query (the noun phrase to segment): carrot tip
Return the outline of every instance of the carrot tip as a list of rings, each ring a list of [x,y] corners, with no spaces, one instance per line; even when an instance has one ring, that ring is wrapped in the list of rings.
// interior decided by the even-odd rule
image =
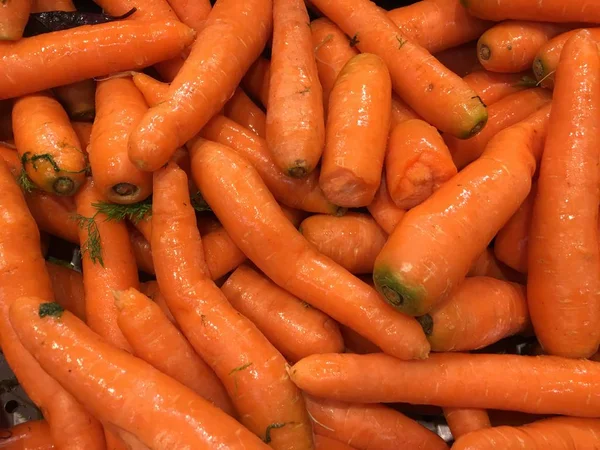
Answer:
[[[305,160],[298,160],[294,162],[294,167],[289,168],[288,170],[288,174],[290,177],[297,178],[302,178],[306,176],[310,171],[307,165]]]
[[[75,188],[75,184],[71,178],[65,177],[59,177],[53,184],[53,191],[59,195],[70,195],[74,193]]]
[[[125,197],[129,196],[133,196],[139,192],[139,187],[130,183],[118,183],[112,187],[112,189],[117,195]]]
[[[373,276],[374,283],[376,288],[379,292],[389,304],[404,313],[413,316],[421,316],[429,312],[424,310],[420,300],[426,294],[422,288],[410,287],[404,285],[388,269],[375,269]]]
[[[485,61],[489,60],[491,57],[491,50],[487,45],[483,44],[482,43],[479,47],[479,58]]]
[[[434,325],[432,317],[428,314],[424,315],[416,318],[416,319],[419,323],[423,329],[424,332],[426,336],[430,336],[433,332],[433,327]]]

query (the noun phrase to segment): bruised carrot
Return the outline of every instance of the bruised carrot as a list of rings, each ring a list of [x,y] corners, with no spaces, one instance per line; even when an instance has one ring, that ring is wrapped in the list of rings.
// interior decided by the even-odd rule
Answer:
[[[55,301],[61,305],[64,309],[68,310],[83,321],[86,321],[86,309],[84,291],[83,277],[81,273],[60,263],[49,259],[46,263],[46,269],[51,280]]]
[[[392,233],[375,263],[374,274],[375,285],[388,302],[400,310],[409,314],[419,316],[427,313],[437,304],[446,299],[464,278],[475,258],[483,252],[497,232],[515,212],[529,193],[533,176],[542,151],[548,120],[550,106],[546,106],[525,120],[501,132],[491,140],[482,156],[446,183],[427,200],[407,213]]]
[[[317,435],[314,437],[315,445],[315,450],[355,450],[354,447],[351,447],[336,440],[332,439],[322,436]]]
[[[246,92],[248,92],[253,99],[260,101],[263,107],[267,109],[270,86],[270,62],[261,56],[252,64],[244,76],[241,82],[241,85]]]
[[[490,419],[487,411],[481,409],[465,408],[443,408],[444,416],[455,440],[464,435],[472,432],[491,427]]]
[[[193,176],[205,199],[239,248],[270,278],[280,286],[315,307],[323,311],[335,320],[353,328],[391,354],[406,359],[426,357],[429,345],[416,321],[394,311],[384,303],[374,290],[328,258],[322,255],[304,239],[285,217],[255,169],[245,160],[227,147],[207,141],[198,140],[191,150]],[[224,170],[232,165],[236,167],[236,171]],[[257,216],[257,205],[261,206]]]
[[[38,190],[36,190],[26,195],[27,205],[38,226],[41,230],[75,244],[79,244],[79,238],[77,222],[75,218],[76,214],[75,205],[73,199],[69,197],[60,197]]]
[[[48,94],[41,93],[22,97],[15,102],[12,114],[15,142],[24,167],[29,178],[42,190],[60,195],[73,195],[85,179],[86,164],[83,152],[76,134],[70,124],[67,114],[57,101]]]
[[[198,32],[203,28],[206,20],[211,10],[211,5],[209,0],[167,0],[169,4],[179,19],[188,26]]]
[[[81,145],[82,151],[87,154],[88,152],[88,147],[90,143],[91,137],[92,128],[92,124],[88,122],[75,121],[70,123],[77,136]]]
[[[377,353],[381,353],[381,349],[371,342],[350,328],[340,324],[340,328],[343,337],[347,352],[362,354]]]
[[[95,82],[90,79],[54,88],[53,92],[66,110],[72,120],[79,121],[93,121],[95,114],[95,108],[94,101],[96,86]]]
[[[587,31],[581,31],[571,38],[564,47],[558,69],[548,136],[542,157],[537,193],[535,198],[528,249],[528,299],[532,322],[540,343],[547,353],[573,358],[588,357],[596,352],[600,343],[600,255],[598,244],[598,210],[600,205],[599,178],[597,167],[600,150],[596,145],[600,135],[600,59],[596,43]]]
[[[151,274],[155,273],[151,250],[149,241],[137,230],[133,227],[129,227],[129,235],[130,243],[136,262],[138,269],[146,273]]]
[[[512,94],[494,103],[488,108],[489,120],[484,130],[476,136],[467,140],[461,140],[449,135],[444,136],[446,143],[459,170],[478,158],[482,154],[490,140],[500,131],[523,120],[551,101],[552,96],[548,91],[540,88],[534,88]]]
[[[266,134],[266,118],[265,114],[245,93],[242,89],[237,88],[233,96],[224,107],[224,115],[239,124],[249,129],[262,138],[265,138]]]
[[[21,39],[30,14],[32,4],[32,0],[8,0],[0,2],[0,40],[15,41]]]
[[[490,105],[507,96],[531,87],[535,87],[536,83],[534,79],[526,72],[504,74],[506,73],[496,73],[483,70],[479,70],[466,75],[463,79],[476,93],[486,105]]]
[[[11,428],[0,430],[0,449],[17,450],[53,450],[55,447],[51,436],[49,427],[47,422],[43,420],[32,420],[15,426]]]
[[[475,71],[481,70],[482,68],[477,58],[476,47],[474,44],[469,43],[458,47],[451,48],[435,54],[435,58],[449,70],[460,77],[463,77]]]
[[[462,4],[467,8],[469,13],[479,18],[497,21],[508,19],[528,20],[546,22],[581,22],[596,23],[600,22],[600,5],[595,2],[591,2],[587,0],[574,0],[567,2],[559,0],[547,0],[540,2],[532,2],[520,0],[461,0]]]
[[[372,202],[367,208],[377,223],[386,233],[391,234],[394,229],[404,216],[406,211],[401,209],[394,203],[389,194],[386,183],[386,176],[384,175],[377,192]]]
[[[356,41],[358,49],[362,52],[374,53],[381,57],[389,69],[394,90],[424,119],[439,129],[450,133],[458,137],[467,138],[477,134],[485,125],[487,118],[485,107],[465,82],[445,68],[423,48],[402,34],[396,25],[387,17],[383,11],[367,0],[313,0],[313,4]]]
[[[169,320],[172,323],[176,326],[178,326],[175,319],[172,314],[167,305],[164,297],[161,293],[158,284],[155,280],[150,281],[146,282],[140,284],[140,292],[146,296],[159,306],[163,313]]]

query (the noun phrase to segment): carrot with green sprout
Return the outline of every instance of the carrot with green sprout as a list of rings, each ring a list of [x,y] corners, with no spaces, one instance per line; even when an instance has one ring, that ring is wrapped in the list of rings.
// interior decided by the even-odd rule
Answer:
[[[224,115],[239,124],[251,130],[264,139],[266,135],[266,118],[265,114],[245,93],[242,89],[237,88],[233,96],[224,107]]]
[[[444,408],[443,412],[453,437],[455,440],[466,434],[491,427],[490,419],[488,413],[484,409],[464,408]]]
[[[197,32],[201,31],[211,10],[211,4],[209,0],[167,0],[169,4],[179,19],[185,24]]]
[[[64,309],[68,310],[83,321],[86,321],[86,313],[85,296],[83,278],[82,274],[76,270],[66,262],[52,259],[48,259],[46,263],[46,269],[50,278],[55,299]]]
[[[536,80],[527,72],[504,74],[506,73],[496,73],[483,70],[478,70],[467,75],[462,79],[474,90],[484,103],[489,106],[503,98],[511,94],[536,86]]]
[[[547,0],[540,2],[532,2],[520,0],[462,0],[461,2],[473,16],[488,20],[499,21],[509,19],[527,20],[545,22],[569,22],[600,23],[600,4],[586,0],[573,0],[566,2],[559,0]]]
[[[32,5],[32,0],[8,0],[0,2],[0,40],[15,41],[21,39],[28,20]]]
[[[268,101],[270,86],[270,61],[261,56],[253,63],[244,76],[241,82],[242,88],[255,100],[260,101],[264,108],[268,108]]]
[[[377,192],[371,204],[367,206],[370,213],[378,224],[386,233],[391,234],[395,228],[405,215],[406,211],[400,208],[394,203],[389,194],[386,183],[386,177],[384,172],[382,180]]]

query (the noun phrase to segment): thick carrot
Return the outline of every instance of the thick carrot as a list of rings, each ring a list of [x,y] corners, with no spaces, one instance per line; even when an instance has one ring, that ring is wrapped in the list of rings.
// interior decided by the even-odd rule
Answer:
[[[391,234],[394,229],[404,216],[406,211],[401,209],[394,203],[389,194],[386,183],[386,177],[384,173],[381,183],[373,200],[367,208],[375,220],[386,233]]]
[[[487,115],[485,107],[466,83],[448,70],[419,45],[404,36],[384,12],[367,0],[313,0],[313,4],[317,7],[347,34],[357,40],[357,47],[363,52],[375,53],[383,59],[389,69],[394,89],[420,116],[439,129],[450,133],[458,137],[467,138],[477,134],[486,123]]]
[[[476,47],[475,43],[469,43],[458,47],[451,48],[435,54],[435,58],[449,70],[458,76],[463,77],[473,72],[481,70],[483,69],[477,58]]]
[[[567,22],[600,23],[600,4],[587,0],[573,0],[566,2],[559,0],[547,0],[540,2],[534,2],[519,0],[461,0],[462,4],[467,8],[469,13],[479,18],[496,21],[514,19],[547,22]]]
[[[189,203],[186,174],[172,163],[154,173],[152,243],[153,257],[158,281],[169,306],[182,330],[196,351],[212,368],[225,386],[243,423],[252,431],[277,449],[312,448],[312,431],[300,393],[287,376],[285,359],[281,355],[250,321],[236,311],[209,277],[202,251],[202,246],[193,209]]]
[[[234,0],[219,0],[211,12],[205,26],[198,36],[190,54],[174,81],[170,85],[167,101],[151,108],[131,135],[129,145],[129,154],[131,161],[142,170],[153,171],[164,165],[177,148],[181,146],[196,134],[225,104],[254,60],[258,57],[266,42],[272,21],[271,0],[248,0],[242,4]]]
[[[270,86],[270,61],[261,56],[253,63],[244,76],[241,82],[241,85],[246,92],[255,100],[260,101],[263,107],[267,108]]]
[[[166,304],[166,300],[160,291],[160,288],[156,280],[152,280],[140,284],[140,292],[146,296],[159,306],[163,313],[169,320],[173,324],[178,327],[178,325],[174,317]]]
[[[543,23],[527,21],[506,21],[492,27],[480,36],[477,45],[477,53],[479,61],[485,69],[494,72],[515,73],[530,69],[538,51],[547,41],[565,30],[565,27],[551,23]]]
[[[90,26],[83,26],[68,30],[44,34],[11,43],[0,43],[0,99],[10,98],[115,72],[143,68],[178,54],[194,39],[194,31],[179,22],[156,21],[152,23],[128,20]],[[64,54],[69,54],[69,64],[64,63]],[[42,59],[38,57],[43,51],[46,57]]]
[[[130,243],[136,262],[138,269],[148,274],[153,274],[155,273],[151,250],[149,241],[137,230],[132,227],[128,227]]]
[[[463,437],[456,442],[452,449],[461,450],[490,450],[500,448],[508,450],[525,448],[533,450],[542,450],[593,449],[597,447],[600,440],[600,419],[587,419],[567,417],[557,417],[538,421],[518,427],[501,426],[477,431]]]
[[[86,161],[77,136],[71,125],[66,113],[59,103],[54,98],[47,94],[42,93],[21,97],[14,104],[12,115],[15,142],[24,167],[29,178],[42,190],[60,195],[73,195],[85,179]]]
[[[496,73],[483,70],[479,70],[466,75],[463,79],[474,90],[484,103],[488,106],[509,95],[531,87],[535,87],[536,83],[534,79],[530,76],[528,72],[503,74],[505,73]]]
[[[46,261],[46,269],[51,280],[55,301],[61,305],[65,309],[72,313],[83,321],[86,321],[86,311],[84,291],[83,277],[81,273],[71,268],[66,266],[59,261],[51,260]]]
[[[323,313],[302,302],[296,297],[274,284],[268,279],[248,265],[243,264],[230,276],[221,289],[234,308],[253,322],[271,343],[290,361],[295,362],[311,354],[337,352],[343,351],[344,345],[338,326],[333,320]]]
[[[525,287],[517,284],[482,276],[468,278],[458,287],[450,298],[437,308],[419,319],[427,335],[433,351],[443,352],[476,350],[492,344],[503,338],[525,331],[529,325],[529,321],[525,291]]]
[[[315,433],[332,438],[361,449],[374,448],[385,450],[393,450],[401,448],[408,448],[418,450],[436,450],[449,449],[444,441],[437,435],[401,413],[382,405],[371,405],[356,403],[345,403],[309,396],[305,396],[307,407],[313,421]]]
[[[315,450],[355,450],[355,448],[345,444],[339,441],[322,436],[318,435],[314,436],[315,446]]]
[[[396,24],[405,36],[414,40],[420,45],[431,53],[435,53],[467,43],[477,38],[493,24],[474,18],[461,5],[459,0],[440,0],[428,1],[419,1],[411,5],[393,9],[387,13],[389,18]]]
[[[0,40],[15,41],[22,38],[23,32],[28,20],[32,5],[32,0],[8,0],[0,2]]]
[[[436,304],[447,298],[468,272],[472,263],[485,249],[496,233],[517,210],[530,191],[532,177],[541,154],[548,121],[550,105],[525,120],[501,132],[491,140],[483,156],[467,167],[446,183],[427,200],[407,213],[391,235],[375,263],[374,278],[376,287],[393,306],[409,314],[418,316],[425,314]]]
[[[322,255],[302,237],[284,216],[255,169],[245,160],[227,147],[207,141],[198,141],[191,151],[194,178],[206,200],[236,244],[267,276],[280,286],[315,307],[323,311],[335,320],[351,327],[391,354],[403,358],[425,358],[429,347],[422,331],[414,320],[396,312],[383,303],[374,290],[328,258]],[[225,169],[233,165],[237,170]]]
[[[167,0],[169,4],[179,19],[185,24],[198,32],[202,29],[211,10],[211,4],[209,0]]]
[[[76,317],[52,303],[45,303],[35,298],[23,298],[11,308],[11,322],[25,346],[36,355],[42,366],[73,393],[75,397],[86,401],[86,405],[93,414],[105,423],[118,427],[132,434],[152,449],[163,450],[178,448],[211,449],[217,447],[241,450],[265,450],[269,448],[233,419],[186,387],[139,359],[114,347],[101,339]]]
[[[412,119],[395,126],[389,137],[385,166],[387,186],[390,197],[399,208],[407,210],[421,203],[434,193],[444,183],[458,173],[451,155],[444,141],[436,129],[422,120]]]
[[[356,274],[368,274],[372,273],[375,258],[381,250],[387,239],[387,234],[377,223],[373,218],[366,214],[356,213],[349,213],[342,217],[336,217],[329,215],[314,215],[304,220],[300,226],[300,233],[322,253],[327,256],[350,272]]]
[[[484,130],[476,136],[468,140],[460,140],[450,135],[445,135],[444,139],[450,150],[453,159],[459,170],[481,156],[491,139],[502,130],[523,120],[551,101],[552,96],[546,89],[534,88],[512,94],[494,103],[488,108],[489,120]]]
[[[86,155],[88,152],[88,147],[90,143],[91,137],[92,127],[92,123],[86,122],[76,121],[72,121],[71,125],[77,136],[81,145],[81,149]]]
[[[79,238],[77,222],[75,219],[76,211],[73,199],[69,197],[61,197],[41,191],[36,190],[27,194],[26,199],[27,205],[39,228],[43,231],[72,243],[79,244]]]
[[[567,357],[588,357],[596,352],[600,343],[600,254],[598,246],[598,212],[600,201],[598,163],[600,151],[596,144],[600,136],[600,62],[597,45],[587,31],[580,31],[565,44],[557,73],[550,124],[541,164],[537,193],[535,198],[528,249],[528,302],[536,335],[546,352]]]
[[[265,114],[245,93],[241,88],[237,88],[232,98],[227,103],[225,106],[224,111],[225,116],[231,119],[235,122],[249,129],[262,138],[265,138],[266,134],[266,118]]]
[[[96,94],[96,102],[97,114],[92,130],[89,157],[96,188],[105,197],[112,202],[123,204],[135,203],[145,199],[152,193],[152,174],[140,171],[128,158],[128,141],[130,133],[148,110],[145,100],[130,78],[118,77],[99,82]]]
[[[333,203],[347,207],[362,207],[371,203],[380,183],[386,148],[386,143],[390,125],[391,103],[391,85],[390,76],[383,60],[374,54],[365,53],[353,57],[344,67],[337,78],[330,97],[327,125],[326,145],[324,150],[319,183],[327,198]]]
[[[405,361],[383,354],[362,355],[342,354],[313,355],[302,360],[291,368],[290,375],[295,383],[308,394],[343,401],[372,403],[383,402],[390,403],[401,402],[452,407],[496,409],[544,414],[561,414],[585,417],[598,417],[600,413],[600,364],[586,360],[572,360],[551,356],[540,356],[536,357],[496,354],[432,353],[428,359],[421,361]]]
[[[96,84],[93,79],[84,80],[64,86],[54,87],[53,92],[66,110],[72,120],[79,121],[93,121],[95,114],[95,105],[94,103]]]
[[[20,424],[8,429],[4,429],[0,430],[0,449],[15,450],[53,450],[55,447],[51,436],[49,427],[47,422],[43,420],[34,420]]]

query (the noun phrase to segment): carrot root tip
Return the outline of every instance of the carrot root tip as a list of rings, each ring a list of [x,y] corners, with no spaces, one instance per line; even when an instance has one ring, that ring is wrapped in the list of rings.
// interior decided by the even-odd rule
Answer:
[[[74,192],[75,188],[75,184],[71,178],[67,177],[58,177],[53,184],[53,191],[59,195],[70,195]]]
[[[487,45],[483,44],[482,43],[479,47],[479,58],[485,61],[488,61],[491,57],[491,50]]]
[[[138,193],[139,191],[139,187],[130,183],[118,183],[112,187],[112,189],[117,195],[125,197],[132,196]]]
[[[293,178],[302,178],[306,176],[310,171],[305,160],[298,160],[294,162],[294,166],[288,169],[288,175]]]
[[[428,314],[424,315],[416,318],[416,319],[419,323],[423,329],[424,332],[426,336],[431,336],[433,332],[433,328],[434,324],[432,317]]]

